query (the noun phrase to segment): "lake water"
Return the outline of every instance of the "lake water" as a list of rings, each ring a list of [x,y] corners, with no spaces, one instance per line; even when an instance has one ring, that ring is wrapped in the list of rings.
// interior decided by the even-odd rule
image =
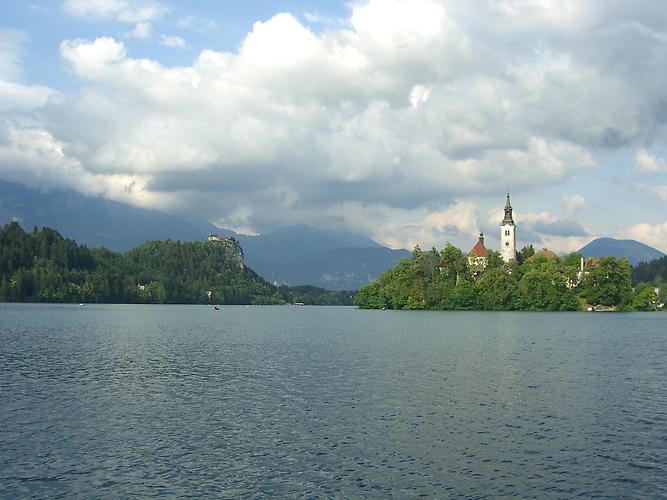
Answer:
[[[494,497],[508,495],[543,497],[667,497],[667,314],[497,313],[365,311],[348,308],[223,306],[219,312],[204,306],[45,305],[0,304],[0,497],[69,495],[82,498],[142,496],[285,497],[416,497]]]

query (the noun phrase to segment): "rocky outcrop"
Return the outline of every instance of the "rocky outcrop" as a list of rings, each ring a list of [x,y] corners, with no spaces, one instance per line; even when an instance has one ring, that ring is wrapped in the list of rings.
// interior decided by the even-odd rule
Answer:
[[[232,237],[211,234],[208,238],[209,244],[219,245],[224,248],[225,252],[230,259],[242,269],[244,268],[244,256],[243,251],[238,240]]]

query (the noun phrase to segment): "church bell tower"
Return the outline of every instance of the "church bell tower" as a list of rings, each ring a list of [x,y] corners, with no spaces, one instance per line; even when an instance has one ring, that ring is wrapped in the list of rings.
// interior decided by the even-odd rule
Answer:
[[[504,211],[504,218],[501,224],[501,238],[500,236],[501,246],[500,252],[504,261],[508,262],[516,259],[516,243],[515,224],[513,219],[512,208],[510,200],[510,194],[507,193],[506,205]]]

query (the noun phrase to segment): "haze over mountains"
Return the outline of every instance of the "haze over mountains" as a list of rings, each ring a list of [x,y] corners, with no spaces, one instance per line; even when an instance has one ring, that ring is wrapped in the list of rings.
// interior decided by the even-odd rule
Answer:
[[[406,250],[396,250],[383,247],[373,240],[365,236],[342,231],[325,231],[301,225],[283,227],[266,234],[254,236],[237,234],[229,230],[219,229],[218,233],[233,236],[239,240],[244,251],[247,264],[268,281],[286,285],[308,284],[334,290],[350,290],[357,289],[396,264],[397,260],[412,255]]]
[[[308,284],[334,290],[346,290],[357,289],[396,264],[399,259],[410,256],[410,251],[385,248],[366,236],[343,231],[327,231],[299,225],[279,228],[272,232],[255,236],[238,234],[233,231],[219,228],[210,223],[185,221],[175,216],[158,211],[139,208],[100,197],[89,197],[72,190],[44,192],[32,189],[19,184],[0,180],[0,225],[17,219],[25,229],[46,226],[56,229],[64,235],[90,247],[104,247],[117,251],[125,251],[147,240],[173,239],[183,241],[202,240],[212,233],[234,236],[241,244],[244,251],[246,264],[271,283],[293,285]],[[642,243],[632,240],[617,240],[610,238],[598,238],[579,250],[584,257],[627,256],[632,265],[662,257],[663,253]]]
[[[342,231],[325,231],[306,226],[288,226],[266,234],[255,236],[242,235],[207,223],[188,222],[172,215],[157,211],[144,209],[98,197],[84,196],[73,190],[43,192],[15,183],[0,180],[0,225],[17,219],[25,229],[46,226],[54,228],[64,235],[90,247],[104,247],[117,251],[125,251],[145,241],[170,239],[183,241],[202,240],[212,233],[233,236],[239,240],[244,251],[246,264],[270,282],[291,285],[308,284],[336,290],[358,288],[394,265],[399,259],[411,255],[408,251],[385,248],[366,236]]]
[[[15,219],[27,230],[37,227],[47,226],[55,229],[65,236],[90,247],[104,247],[116,251],[125,251],[147,240],[178,239],[182,241],[199,240],[217,228],[211,224],[205,223],[197,226],[160,211],[144,209],[99,197],[84,196],[73,190],[57,190],[46,192],[35,190],[19,184],[0,180],[0,223],[5,224]]]

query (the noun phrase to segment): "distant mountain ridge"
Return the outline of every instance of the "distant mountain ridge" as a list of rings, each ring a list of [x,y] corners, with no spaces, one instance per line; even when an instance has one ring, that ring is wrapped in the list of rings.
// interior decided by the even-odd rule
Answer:
[[[355,290],[372,280],[393,266],[402,258],[407,258],[411,256],[410,252],[401,249],[396,250],[379,246],[362,248],[341,248],[327,250],[308,260],[286,263],[271,263],[255,261],[253,269],[270,282],[292,286],[306,283],[330,290]]]
[[[395,250],[384,247],[366,236],[344,231],[325,231],[302,225],[281,227],[270,233],[255,236],[241,235],[229,230],[220,229],[218,233],[234,237],[239,240],[244,251],[246,263],[268,281],[291,286],[308,284],[331,290],[356,290],[396,264],[400,259],[412,255],[406,250]]]
[[[126,251],[148,240],[158,240],[175,239],[183,241],[201,240],[217,229],[214,225],[206,223],[196,226],[175,216],[158,211],[140,208],[101,197],[85,196],[73,190],[57,190],[46,192],[35,190],[19,184],[0,180],[0,225],[16,220],[27,230],[44,226],[54,228],[63,235],[89,247],[102,247],[121,252]]]
[[[323,252],[343,248],[384,248],[372,239],[362,235],[345,231],[326,231],[304,225],[283,226],[271,232],[259,235],[247,235],[239,234],[227,229],[217,229],[218,233],[236,238],[242,245],[247,262],[272,262],[277,264],[296,263],[310,259]]]
[[[592,241],[583,247],[578,252],[585,257],[596,257],[613,256],[617,258],[626,257],[634,267],[641,262],[648,262],[666,256],[663,252],[635,240],[622,240],[610,238],[599,238]]]
[[[85,196],[73,190],[42,192],[16,183],[0,180],[0,226],[17,219],[27,231],[34,226],[54,228],[63,235],[89,247],[104,247],[114,251],[124,252],[148,240],[202,241],[211,233],[236,237],[243,249],[247,265],[271,282],[292,285],[314,285],[336,290],[357,289],[394,265],[399,259],[411,255],[405,250],[394,250],[383,247],[367,236],[344,231],[327,231],[303,225],[287,226],[265,234],[254,236],[238,234],[231,230],[219,228],[207,222],[198,224],[185,221],[173,215],[154,210],[144,209],[98,197]]]

